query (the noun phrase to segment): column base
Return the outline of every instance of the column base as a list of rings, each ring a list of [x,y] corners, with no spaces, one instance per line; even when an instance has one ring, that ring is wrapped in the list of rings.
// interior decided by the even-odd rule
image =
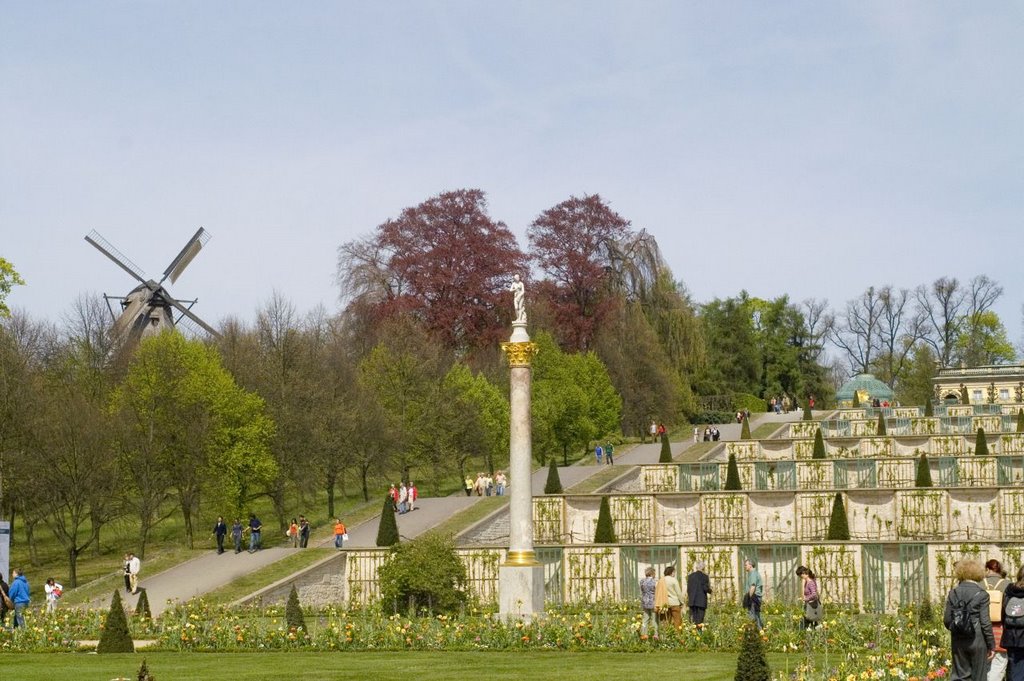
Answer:
[[[524,566],[516,566],[504,565],[499,567],[499,616],[503,619],[516,619],[529,620],[544,612],[544,565]]]

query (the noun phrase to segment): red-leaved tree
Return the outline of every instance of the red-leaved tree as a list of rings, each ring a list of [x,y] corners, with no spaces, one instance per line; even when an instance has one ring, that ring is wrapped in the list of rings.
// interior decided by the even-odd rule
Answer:
[[[595,331],[615,303],[611,284],[617,270],[614,254],[621,252],[621,245],[631,237],[630,223],[612,210],[597,194],[580,197],[573,197],[543,212],[528,228],[532,259],[547,277],[537,288],[537,294],[551,309],[557,325],[556,332],[563,346],[570,349],[585,350],[591,348]]]
[[[442,193],[402,212],[399,216],[380,225],[371,237],[347,243],[339,248],[338,278],[349,305],[381,318],[409,312],[448,347],[458,350],[469,350],[494,343],[505,336],[512,313],[512,298],[507,288],[513,274],[526,275],[526,259],[507,225],[488,216],[485,193],[474,188]]]

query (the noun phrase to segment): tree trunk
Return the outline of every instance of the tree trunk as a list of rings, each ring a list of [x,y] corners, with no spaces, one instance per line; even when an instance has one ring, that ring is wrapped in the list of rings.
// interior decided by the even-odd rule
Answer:
[[[29,549],[30,564],[34,567],[39,567],[41,563],[38,556],[37,546],[35,538],[34,529],[37,521],[28,521],[27,519],[24,521],[26,537]]]
[[[68,580],[71,588],[74,588],[78,586],[77,581],[77,570],[78,548],[72,545],[68,550],[69,566],[69,576]]]
[[[360,466],[360,471],[362,494],[365,502],[369,502],[368,483],[367,477],[369,466],[369,464]]]
[[[569,465],[567,457],[568,446],[567,445],[563,445],[563,466],[567,466]]]
[[[327,496],[328,518],[335,518],[335,484],[337,476],[333,470],[327,473]]]

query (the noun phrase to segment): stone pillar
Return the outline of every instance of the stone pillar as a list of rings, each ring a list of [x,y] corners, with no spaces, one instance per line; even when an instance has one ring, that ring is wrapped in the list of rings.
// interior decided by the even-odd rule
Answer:
[[[501,345],[510,362],[510,463],[509,467],[510,517],[510,541],[507,561],[499,569],[499,616],[505,619],[519,618],[528,619],[544,611],[544,567],[537,561],[533,547],[532,489],[531,391],[531,360],[538,347],[529,340],[525,321],[518,321],[513,324],[513,332],[509,342]]]

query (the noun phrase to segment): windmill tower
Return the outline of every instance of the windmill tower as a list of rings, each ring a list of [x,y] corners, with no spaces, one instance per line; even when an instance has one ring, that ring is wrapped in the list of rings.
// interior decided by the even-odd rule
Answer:
[[[112,307],[111,312],[114,317],[113,334],[125,343],[137,344],[143,337],[182,325],[196,332],[200,329],[213,336],[219,336],[218,332],[192,312],[190,308],[198,301],[180,301],[171,296],[163,284],[168,280],[173,284],[212,236],[201,227],[171,262],[158,282],[147,278],[144,272],[95,230],[84,238],[88,242],[136,280],[140,284],[123,297],[104,295],[109,304],[111,300],[119,300],[121,310],[118,315]]]

